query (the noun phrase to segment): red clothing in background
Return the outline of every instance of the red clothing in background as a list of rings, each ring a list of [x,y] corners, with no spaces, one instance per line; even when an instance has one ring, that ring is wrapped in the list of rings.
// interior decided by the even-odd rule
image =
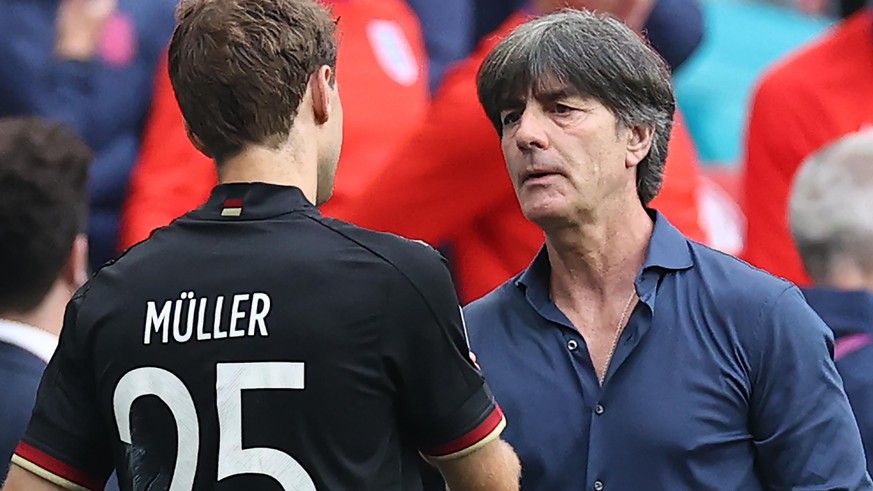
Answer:
[[[802,285],[809,282],[790,234],[787,217],[788,198],[793,177],[806,157],[842,136],[873,124],[873,12],[867,10],[856,14],[829,32],[820,40],[786,60],[763,78],[754,97],[747,137],[746,160],[742,184],[742,202],[747,220],[746,247],[743,256],[750,263]]]
[[[428,104],[427,62],[418,20],[403,0],[346,0],[332,2],[333,15],[339,18],[340,40],[337,71],[337,79],[344,109],[344,143],[333,200],[322,210],[329,215],[331,206],[340,206],[386,164],[391,154],[423,120]],[[196,151],[186,137],[183,120],[172,91],[165,62],[158,74],[155,99],[147,125],[139,161],[133,172],[122,222],[121,244],[124,249],[146,238],[151,232],[203,203],[218,180],[213,162]]]
[[[476,93],[476,73],[486,55],[502,37],[526,19],[517,14],[492,36],[485,40],[471,57],[450,70],[436,95],[424,124],[406,143],[390,164],[353,203],[342,203],[332,209],[336,216],[364,227],[393,232],[442,247],[447,245],[462,302],[469,302],[492,290],[527,266],[543,242],[543,232],[523,217],[506,170],[497,134],[479,105]],[[664,188],[652,205],[665,214],[673,224],[694,240],[703,240],[704,236],[699,224],[696,192],[699,174],[694,147],[684,124],[678,120],[670,144]]]

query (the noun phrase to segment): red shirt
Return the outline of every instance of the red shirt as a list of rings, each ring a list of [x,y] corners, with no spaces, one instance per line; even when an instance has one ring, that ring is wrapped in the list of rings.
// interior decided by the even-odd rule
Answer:
[[[821,39],[783,62],[763,78],[754,97],[747,139],[746,160],[742,185],[742,198],[748,226],[744,259],[755,265],[800,284],[809,282],[790,234],[787,217],[788,198],[793,178],[802,161],[812,153],[842,136],[873,124],[873,12],[866,10],[854,15],[832,30]]]
[[[337,216],[364,227],[393,232],[439,246],[448,245],[458,288],[463,302],[469,302],[487,293],[526,267],[543,243],[543,232],[523,216],[507,173],[497,134],[478,103],[476,92],[476,74],[489,51],[509,32],[524,21],[525,17],[519,13],[479,46],[475,53],[448,72],[433,102],[425,123],[406,143],[385,170],[351,203],[331,209]],[[699,226],[696,194],[699,174],[695,151],[686,127],[678,120],[671,140],[664,187],[652,205],[660,210],[681,230],[693,239],[702,240],[704,236]]]
[[[405,141],[425,116],[428,104],[427,60],[418,20],[403,0],[334,0],[331,7],[335,17],[339,17],[340,41],[337,66],[337,79],[344,109],[344,140],[333,200],[322,210],[329,214],[331,206],[340,206],[386,164],[391,154],[401,142]],[[121,243],[123,249],[146,238],[151,232],[205,202],[218,179],[213,162],[195,150],[187,139],[182,118],[164,65],[159,69],[155,98],[145,132],[139,161],[132,174],[122,222]]]

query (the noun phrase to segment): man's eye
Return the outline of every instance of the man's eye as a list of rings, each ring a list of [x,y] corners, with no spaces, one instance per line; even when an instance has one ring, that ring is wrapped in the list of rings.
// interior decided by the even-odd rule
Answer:
[[[513,124],[518,121],[519,117],[519,112],[515,111],[510,111],[512,112],[507,112],[502,115],[501,120],[502,124],[505,126]]]
[[[573,108],[570,107],[562,104],[556,104],[554,111],[558,114],[565,114],[569,113],[573,111]]]

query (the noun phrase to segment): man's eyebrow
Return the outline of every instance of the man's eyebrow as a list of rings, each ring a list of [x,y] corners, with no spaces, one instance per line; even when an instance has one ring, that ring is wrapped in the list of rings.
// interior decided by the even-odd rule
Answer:
[[[572,97],[578,97],[582,96],[577,91],[567,87],[562,87],[560,88],[543,90],[535,92],[534,96],[537,100],[551,102]]]

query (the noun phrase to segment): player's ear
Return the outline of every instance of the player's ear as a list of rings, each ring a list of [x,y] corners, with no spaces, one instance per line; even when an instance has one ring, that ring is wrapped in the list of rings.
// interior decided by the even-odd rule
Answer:
[[[320,125],[326,124],[331,114],[333,93],[336,89],[335,84],[335,76],[332,68],[326,65],[322,65],[310,79],[313,107],[315,122]]]
[[[71,290],[76,290],[86,282],[88,278],[88,240],[85,234],[80,233],[75,237],[66,263],[60,274],[63,281],[68,284]]]
[[[202,141],[191,129],[186,121],[184,125],[186,133],[193,146],[204,155],[209,158],[214,158],[206,149]]]

